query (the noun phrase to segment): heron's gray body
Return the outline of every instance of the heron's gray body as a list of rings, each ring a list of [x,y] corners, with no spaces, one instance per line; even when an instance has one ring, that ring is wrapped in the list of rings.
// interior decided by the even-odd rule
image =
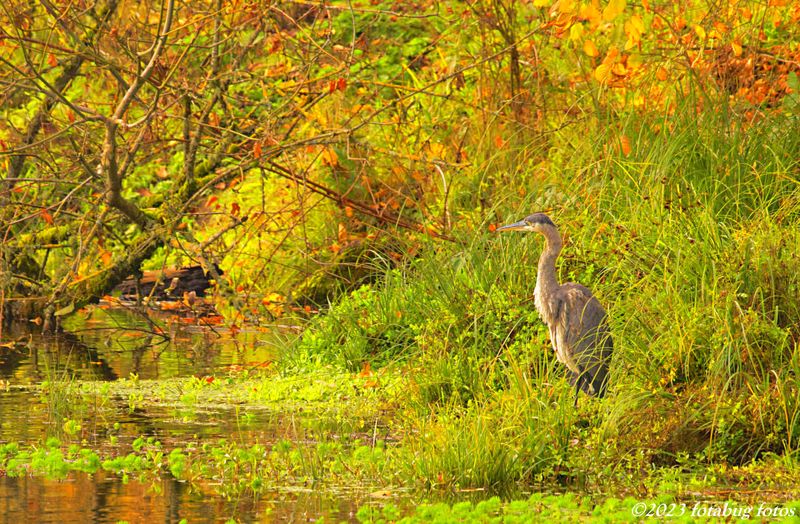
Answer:
[[[538,262],[537,281],[534,293],[535,306],[542,319],[548,327],[552,345],[557,357],[571,372],[571,383],[578,388],[590,395],[604,396],[607,386],[609,364],[613,348],[606,312],[588,288],[576,283],[559,284],[556,277],[555,262],[562,248],[562,240],[554,223],[545,214],[537,213],[519,222],[498,229],[534,231],[545,236],[546,244]]]

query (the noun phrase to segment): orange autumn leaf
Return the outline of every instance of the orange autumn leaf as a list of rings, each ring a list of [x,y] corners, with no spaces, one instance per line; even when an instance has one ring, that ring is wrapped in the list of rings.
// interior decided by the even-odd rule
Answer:
[[[348,218],[352,218],[354,214],[353,208],[350,206],[345,206],[344,210],[345,214]]]
[[[49,225],[53,225],[54,221],[53,217],[46,209],[42,209],[40,213],[41,218]]]
[[[51,67],[55,67],[59,64],[58,63],[57,59],[54,54],[50,53],[49,53],[47,58],[47,62]]]
[[[583,51],[586,55],[591,57],[595,57],[599,56],[599,52],[595,44],[592,40],[585,40],[583,46]]]
[[[666,69],[663,67],[659,67],[656,71],[656,78],[661,81],[665,81],[668,77],[668,73]]]
[[[732,51],[735,57],[739,57],[742,55],[743,51],[742,45],[740,43],[733,41],[735,42],[731,42],[731,45]]]
[[[262,154],[262,146],[260,142],[256,142],[253,147],[253,154],[255,158],[260,158]]]
[[[370,362],[363,362],[362,369],[359,374],[360,377],[368,377],[372,375],[371,366]]]
[[[603,60],[603,63],[610,66],[616,60],[619,55],[617,48],[612,46],[608,51],[606,56]]]
[[[489,224],[488,229],[491,232],[495,232],[497,228],[498,227],[494,224]]]
[[[503,148],[505,144],[505,142],[502,137],[498,136],[496,136],[494,140],[495,146],[499,149]]]
[[[629,156],[632,150],[629,138],[625,135],[622,135],[620,139],[621,150],[624,156]]]
[[[342,243],[346,242],[348,237],[348,232],[346,227],[344,223],[339,223],[338,226],[338,240],[341,244]]]
[[[323,151],[321,156],[323,165],[326,165],[331,167],[335,167],[339,165],[339,161],[338,156],[334,149],[327,146]]]
[[[624,64],[620,62],[617,63],[612,66],[612,73],[617,76],[626,76],[628,72],[628,71]]]

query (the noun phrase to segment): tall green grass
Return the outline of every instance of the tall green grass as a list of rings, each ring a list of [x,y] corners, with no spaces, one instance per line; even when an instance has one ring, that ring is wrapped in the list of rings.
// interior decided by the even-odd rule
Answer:
[[[500,489],[522,481],[587,476],[597,482],[627,469],[685,464],[745,464],[769,455],[797,459],[800,430],[800,402],[798,392],[800,328],[800,124],[797,118],[782,117],[745,125],[731,113],[684,111],[672,116],[630,120],[586,143],[584,133],[563,132],[552,141],[555,148],[573,147],[574,155],[556,154],[538,164],[537,175],[515,183],[490,211],[453,210],[476,229],[461,232],[461,244],[432,244],[402,270],[388,270],[381,281],[349,294],[313,323],[283,365],[301,367],[323,361],[357,371],[365,362],[402,369],[407,377],[408,432],[403,443],[408,474],[427,483]],[[574,280],[589,286],[609,311],[615,343],[610,395],[602,401],[583,399],[577,412],[562,367],[555,361],[545,329],[532,305],[536,261],[543,242],[536,236],[490,234],[487,226],[499,216],[513,221],[539,209],[549,212],[567,240],[558,265],[561,281]],[[612,145],[621,133],[631,138],[631,155],[614,154]]]

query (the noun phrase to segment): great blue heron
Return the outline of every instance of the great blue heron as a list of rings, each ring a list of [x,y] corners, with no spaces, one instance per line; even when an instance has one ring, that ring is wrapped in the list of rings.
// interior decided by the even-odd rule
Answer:
[[[582,389],[586,394],[603,397],[606,391],[613,344],[608,325],[606,312],[588,288],[576,283],[559,284],[556,277],[555,262],[562,248],[562,240],[557,228],[550,218],[542,213],[535,213],[518,222],[500,227],[497,231],[526,231],[537,232],[544,236],[546,242],[538,263],[537,280],[534,292],[535,306],[542,319],[548,326],[552,345],[557,357],[571,372],[570,382],[575,388],[575,406],[577,406],[578,392]]]

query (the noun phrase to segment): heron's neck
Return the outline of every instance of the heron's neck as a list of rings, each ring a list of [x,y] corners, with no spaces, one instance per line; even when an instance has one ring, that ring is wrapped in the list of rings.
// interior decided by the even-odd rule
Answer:
[[[554,228],[548,228],[541,231],[546,240],[544,248],[538,262],[537,281],[535,293],[539,302],[544,306],[544,298],[552,296],[559,285],[557,280],[556,273],[555,262],[562,248],[562,241],[558,231]]]

